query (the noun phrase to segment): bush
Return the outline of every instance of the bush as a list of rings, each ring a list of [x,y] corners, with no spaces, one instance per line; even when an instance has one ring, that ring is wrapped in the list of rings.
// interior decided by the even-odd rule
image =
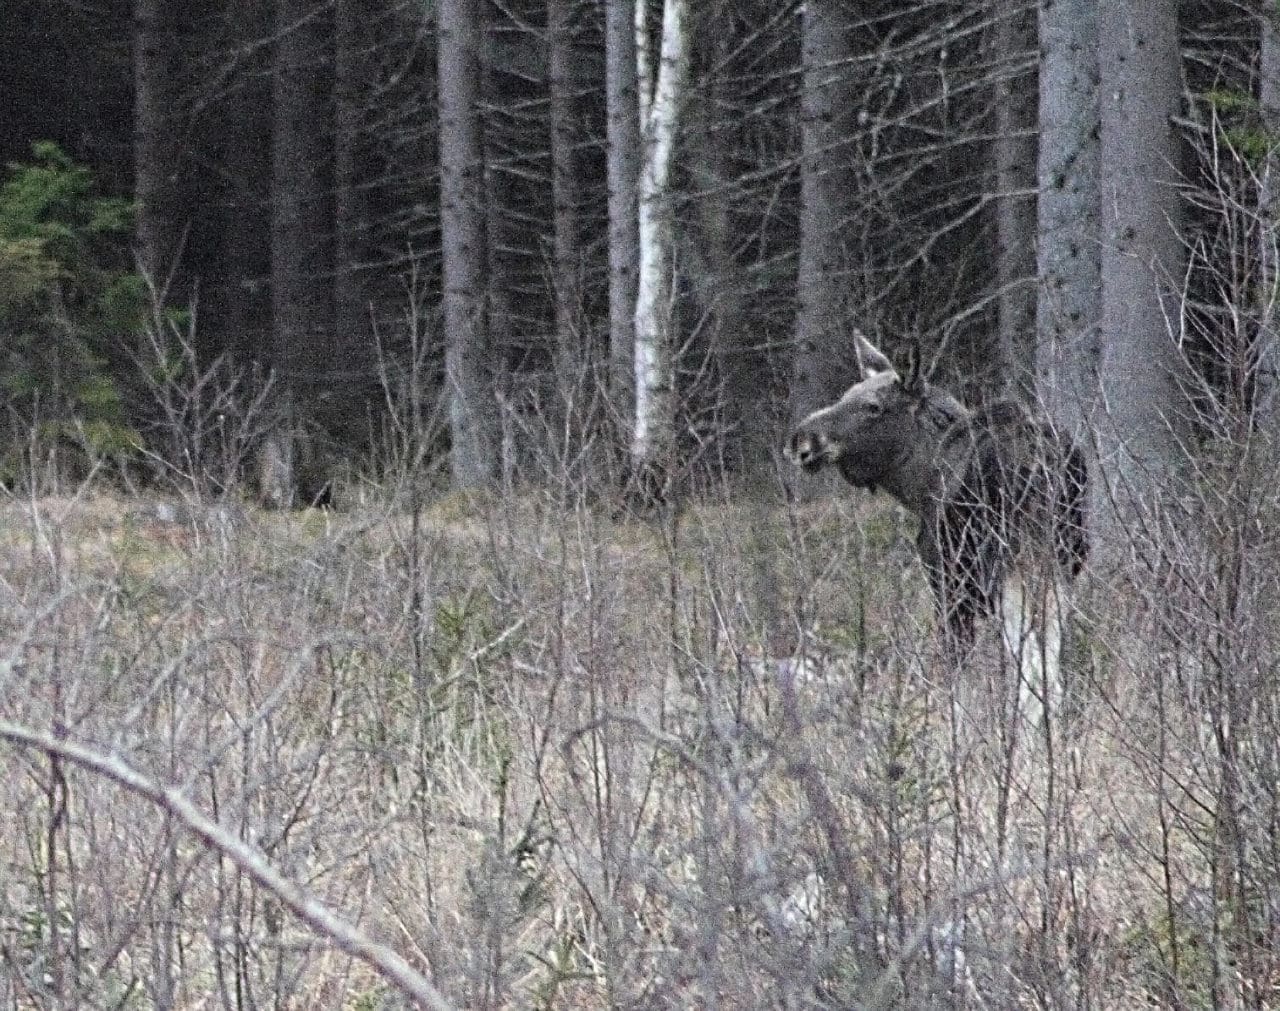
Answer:
[[[35,449],[42,456],[59,451],[59,468],[128,450],[136,441],[125,412],[120,377],[126,373],[133,336],[143,320],[144,288],[140,277],[128,269],[127,241],[133,215],[128,201],[97,195],[91,173],[50,142],[35,143],[31,163],[10,165],[0,191],[0,381],[10,411],[0,424],[6,438],[0,453],[0,481],[15,474],[17,454]]]

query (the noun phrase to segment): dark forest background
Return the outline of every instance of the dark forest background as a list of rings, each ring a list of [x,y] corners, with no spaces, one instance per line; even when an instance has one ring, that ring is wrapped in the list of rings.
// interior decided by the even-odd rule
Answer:
[[[8,481],[33,452],[118,456],[139,442],[163,458],[174,453],[172,385],[236,386],[235,404],[268,385],[276,428],[323,438],[330,470],[335,456],[363,461],[411,382],[419,412],[435,420],[433,460],[453,446],[452,476],[465,485],[536,474],[545,436],[571,418],[575,437],[624,462],[635,423],[634,310],[640,266],[636,195],[651,131],[637,108],[655,82],[635,73],[634,3],[206,2],[41,2],[3,20],[4,101],[0,154],[7,168],[2,298]],[[1150,70],[1135,122],[1156,122],[1163,139],[1139,143],[1141,128],[1112,130],[1145,153],[1156,196],[1132,205],[1175,238],[1150,282],[1177,295],[1177,319],[1155,319],[1150,335],[1111,338],[1103,250],[1117,224],[1100,219],[1114,180],[1132,177],[1099,109],[1097,45],[1063,47],[1049,14],[1016,2],[825,3],[698,3],[687,10],[670,178],[660,197],[671,289],[656,342],[673,366],[662,469],[737,471],[770,455],[788,419],[826,402],[851,380],[851,333],[860,327],[893,353],[918,344],[940,378],[971,402],[1010,393],[1042,398],[1067,353],[1089,375],[1127,339],[1178,350],[1191,367],[1197,433],[1219,426],[1204,400],[1252,416],[1267,313],[1270,137],[1264,100],[1270,33],[1261,6],[1222,0],[1162,4],[1138,33],[1167,25],[1177,77]],[[1086,244],[1095,305],[1051,319],[1055,243]],[[1058,239],[1046,194],[1075,190],[1079,233]],[[1080,157],[1041,119],[1086,106]],[[1074,426],[1101,389],[1095,378],[1072,392]],[[1083,27],[1112,15],[1079,2],[1062,18]],[[643,39],[657,55],[663,32],[661,11],[650,11]],[[1137,401],[1168,400],[1160,378]],[[1134,300],[1112,270],[1114,298]]]

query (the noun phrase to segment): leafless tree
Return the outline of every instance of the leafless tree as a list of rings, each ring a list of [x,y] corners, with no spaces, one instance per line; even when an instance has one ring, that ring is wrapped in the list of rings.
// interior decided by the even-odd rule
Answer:
[[[1096,519],[1105,541],[1120,520],[1110,503],[1118,502],[1127,516],[1147,505],[1183,465],[1192,418],[1182,345],[1186,255],[1180,230],[1179,145],[1174,123],[1182,107],[1182,95],[1177,3],[1159,2],[1137,6],[1101,0],[1098,7],[1101,113],[1100,185],[1102,197],[1101,384],[1104,413],[1098,418],[1100,483],[1110,492],[1097,499]]]
[[[845,230],[854,217],[855,179],[852,162],[851,140],[857,103],[853,93],[851,68],[853,51],[847,4],[835,0],[805,3],[802,14],[801,45],[803,88],[801,95],[801,181],[796,292],[796,352],[791,387],[793,421],[832,400],[854,371],[840,366],[841,348],[848,354],[846,337],[849,276]]]
[[[584,268],[581,235],[582,198],[579,178],[581,174],[582,120],[578,108],[584,83],[580,71],[582,60],[578,45],[582,7],[576,0],[547,0],[548,87],[550,92],[550,147],[553,214],[552,272],[555,303],[555,331],[558,343],[574,368],[591,349],[583,339],[586,323],[581,314]],[[572,370],[561,366],[561,373],[572,374]]]
[[[1087,449],[1093,440],[1085,438],[1085,426],[1096,396],[1101,248],[1097,230],[1101,210],[1098,178],[1097,4],[1092,0],[1041,5],[1039,9],[1040,79],[1038,181],[1036,353],[1039,395],[1050,417]]]
[[[672,183],[676,142],[688,68],[690,20],[687,0],[663,0],[656,50],[650,37],[647,3],[637,4],[636,29],[637,76],[643,150],[638,189],[638,233],[639,266],[635,311],[635,411],[631,442],[631,464],[637,472],[659,475],[673,467],[675,447],[675,353],[673,327],[673,279],[676,221],[674,213]]]
[[[608,224],[610,371],[616,409],[625,417],[630,417],[634,383],[634,351],[636,285],[638,274],[638,191],[641,156],[641,143],[636,52],[636,0],[609,0],[605,5],[605,44],[607,124]]]
[[[497,460],[491,386],[492,364],[484,304],[486,255],[483,145],[479,103],[481,34],[477,0],[448,0],[439,6],[438,51],[441,195],[441,225],[443,249],[443,320],[446,344],[446,383],[449,390],[453,476],[462,488],[487,485],[495,472]]]
[[[1036,293],[1036,206],[1033,194],[1036,187],[1037,138],[1036,11],[1026,0],[999,0],[994,11],[993,48],[996,65],[995,100],[996,135],[993,141],[994,179],[997,198],[997,269],[999,346],[1015,390],[1026,399],[1034,397]]]
[[[180,161],[180,137],[183,130],[182,95],[179,73],[182,57],[179,29],[180,10],[159,0],[135,0],[133,15],[134,119],[134,193],[138,208],[137,225],[137,257],[142,272],[169,299],[170,282],[176,277],[185,216],[181,203],[181,183],[184,173]]]
[[[376,362],[365,289],[367,237],[366,216],[363,211],[362,168],[366,151],[370,56],[372,40],[386,15],[369,17],[366,9],[344,1],[333,6],[334,32],[333,61],[333,212],[334,258],[333,282],[335,357],[330,368],[344,376],[343,390],[332,410],[334,426],[342,438],[356,445],[368,445],[370,413],[376,388]]]
[[[281,374],[283,392],[304,401],[314,390],[333,353],[332,224],[328,198],[330,179],[328,99],[331,91],[330,54],[333,26],[330,10],[309,0],[274,0],[276,47],[272,72],[273,104],[271,215],[271,278],[273,335],[271,364]]]
[[[1277,325],[1276,312],[1277,282],[1280,278],[1280,253],[1272,226],[1280,212],[1280,195],[1277,191],[1280,171],[1274,144],[1270,144],[1262,163],[1259,190],[1259,213],[1264,227],[1258,230],[1258,258],[1261,276],[1261,319],[1259,327],[1256,373],[1256,418],[1260,427],[1274,442],[1280,437],[1280,329]],[[1280,28],[1277,24],[1277,12],[1265,2],[1260,13],[1259,101],[1262,126],[1268,140],[1280,133]]]

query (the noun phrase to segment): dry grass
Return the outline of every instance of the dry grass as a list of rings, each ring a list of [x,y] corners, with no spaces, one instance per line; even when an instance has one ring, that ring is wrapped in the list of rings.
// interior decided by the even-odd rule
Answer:
[[[1035,734],[998,714],[1007,674],[987,641],[958,697],[932,656],[929,606],[903,520],[882,502],[846,496],[788,511],[704,502],[671,523],[619,519],[531,494],[500,500],[443,499],[424,513],[416,547],[405,515],[178,511],[101,496],[7,504],[0,511],[0,708],[5,719],[65,731],[186,792],[205,811],[266,853],[274,865],[405,956],[460,1007],[749,1006],[1019,1007],[1267,1006],[1277,950],[1268,817],[1275,810],[1273,684],[1259,682],[1229,766],[1214,734],[1211,676],[1198,640],[1162,643],[1155,609],[1112,597],[1080,621],[1072,709]],[[10,827],[0,840],[0,994],[8,1006],[325,1007],[398,1006],[375,976],[293,922],[276,900],[146,802],[42,755],[5,747],[0,806]],[[1235,769],[1228,825],[1223,771]],[[1245,664],[1272,640],[1255,634]]]

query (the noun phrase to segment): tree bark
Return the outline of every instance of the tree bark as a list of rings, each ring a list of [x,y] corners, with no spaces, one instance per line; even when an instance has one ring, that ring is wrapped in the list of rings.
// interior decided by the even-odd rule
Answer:
[[[700,102],[691,110],[686,162],[694,187],[692,203],[696,209],[697,241],[683,246],[696,249],[692,289],[699,296],[698,316],[709,321],[711,346],[719,375],[719,461],[725,470],[726,485],[744,505],[741,550],[750,563],[748,589],[761,640],[769,656],[784,655],[792,649],[780,578],[782,557],[776,513],[781,491],[774,467],[774,450],[781,442],[768,393],[772,384],[760,333],[751,323],[739,250],[741,230],[735,207],[740,168],[731,152],[740,149],[735,105],[736,59],[743,36],[711,18],[695,29],[696,64],[710,69],[701,75]]]
[[[332,238],[332,205],[329,198],[330,90],[328,77],[331,24],[324,9],[311,0],[275,0],[277,34],[273,80],[274,115],[271,230],[273,341],[272,364],[299,403],[307,403],[320,387],[333,360]]]
[[[636,43],[636,0],[605,0],[608,213],[610,381],[615,409],[621,418],[631,416],[634,385],[635,312],[638,271],[638,187],[641,152]]]
[[[1040,0],[1039,27],[1041,52],[1039,101],[1038,214],[1036,357],[1039,399],[1049,417],[1083,446],[1092,444],[1086,427],[1097,395],[1099,343],[1101,242],[1097,241],[1100,217],[1097,0]]]
[[[581,266],[579,194],[581,190],[578,152],[580,137],[577,97],[581,86],[577,73],[578,3],[574,0],[548,0],[547,17],[549,94],[550,102],[550,150],[552,169],[553,229],[553,252],[552,261],[556,335],[565,381],[572,381],[574,377],[568,370],[582,367],[588,349],[581,341]]]
[[[996,86],[996,133],[994,148],[997,230],[998,337],[1001,365],[1008,370],[1004,384],[1027,402],[1034,399],[1036,312],[1036,206],[1034,196],[1036,181],[1037,150],[1036,137],[1037,94],[1035,69],[1036,37],[1035,11],[1029,0],[996,0],[995,54],[1000,68]]]
[[[837,360],[837,348],[851,344],[845,317],[846,266],[841,237],[852,213],[855,182],[851,161],[852,111],[857,107],[852,91],[850,38],[843,20],[845,6],[837,0],[807,0],[803,8],[802,41],[803,91],[801,99],[801,196],[793,376],[791,387],[791,414],[796,421],[834,399],[853,376]]]
[[[511,90],[511,68],[525,65],[524,47],[535,49],[533,64],[540,66],[541,48],[523,28],[513,31],[510,7],[495,0],[481,0],[476,5],[476,29],[479,40],[479,123],[483,185],[483,241],[485,249],[483,271],[483,306],[491,385],[506,393],[504,379],[520,338],[522,248],[527,240],[521,229],[525,209],[521,204],[520,183],[515,152],[520,142],[518,127],[502,114],[516,99]],[[495,412],[495,425],[503,421]],[[526,70],[525,80],[533,74]]]
[[[1272,146],[1262,163],[1259,191],[1258,261],[1260,265],[1258,288],[1259,316],[1253,402],[1253,419],[1255,428],[1268,438],[1273,448],[1280,449],[1280,327],[1277,322],[1277,299],[1280,288],[1280,242],[1277,238],[1277,226],[1280,222],[1280,157]],[[1273,0],[1261,0],[1260,84],[1259,95],[1264,130],[1268,138],[1280,136],[1280,15]]]
[[[644,151],[638,194],[639,273],[635,313],[635,419],[632,437],[632,463],[637,472],[666,472],[672,465],[675,447],[674,430],[675,407],[674,368],[671,328],[675,227],[672,204],[671,174],[688,58],[688,0],[665,0],[658,62],[651,91],[647,87],[645,68],[648,58],[641,6],[637,15],[637,58]]]
[[[367,18],[367,7],[352,0],[335,0],[334,81],[334,246],[335,369],[348,379],[335,419],[345,439],[362,441],[368,434],[366,427],[376,391],[376,364],[365,297],[361,265],[366,249],[363,239],[364,217],[360,192],[366,72],[363,57],[365,43],[361,28]]]
[[[477,0],[441,0],[439,6],[438,54],[442,257],[444,292],[445,363],[452,440],[451,465],[454,482],[465,489],[490,485],[496,470],[496,430],[490,372],[490,347],[484,310],[485,254],[485,188],[480,101],[480,20]]]
[[[740,37],[727,30],[695,32],[696,43],[703,51],[696,61],[712,68],[709,81],[703,77],[699,104],[692,110],[686,164],[694,189],[691,203],[696,211],[697,241],[684,246],[694,250],[691,288],[698,299],[697,311],[710,325],[710,339],[720,381],[721,459],[731,471],[750,476],[760,492],[772,482],[772,435],[768,398],[762,395],[770,385],[760,344],[761,336],[748,322],[742,270],[734,251],[739,236],[733,203],[737,174],[730,153],[736,146],[733,106],[736,97],[726,83]]]
[[[161,0],[135,0],[133,29],[134,93],[134,195],[137,206],[136,249],[139,267],[156,292],[157,300],[162,304],[173,301],[170,284],[177,272],[184,214],[180,205],[179,102],[177,72],[179,58],[178,5]]]
[[[1176,0],[1149,0],[1137,5],[1125,0],[1100,0],[1102,254],[1101,259],[1102,406],[1106,416],[1099,419],[1100,465],[1109,493],[1100,496],[1104,511],[1100,519],[1103,530],[1154,504],[1178,474],[1191,421],[1184,360],[1179,347],[1185,255],[1180,235],[1182,213],[1178,191],[1180,151],[1172,120],[1180,109],[1182,86]],[[1109,508],[1114,499],[1120,512]]]
[[[244,369],[254,364],[272,366],[270,285],[271,245],[263,242],[263,234],[270,230],[272,95],[270,68],[259,42],[271,34],[272,13],[255,0],[233,0],[228,9],[233,42],[237,50],[235,85],[226,102],[220,127],[228,141],[223,168],[227,182],[224,213],[224,265],[221,282],[212,289],[218,306],[213,314],[226,330],[223,344],[237,368]]]

